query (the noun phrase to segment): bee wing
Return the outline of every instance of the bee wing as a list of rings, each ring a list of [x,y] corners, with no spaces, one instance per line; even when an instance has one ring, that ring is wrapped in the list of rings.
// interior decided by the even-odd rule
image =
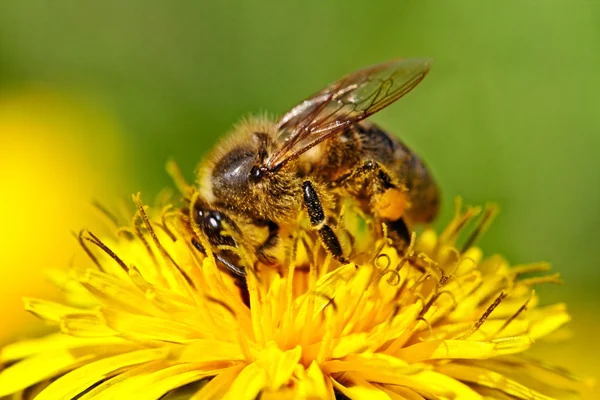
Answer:
[[[276,140],[277,148],[265,162],[268,169],[275,170],[331,136],[342,131],[346,127],[362,120],[388,106],[412,90],[425,76],[429,70],[431,62],[429,59],[403,59],[391,61],[354,72],[337,81],[292,109],[282,117],[278,123],[280,133]]]

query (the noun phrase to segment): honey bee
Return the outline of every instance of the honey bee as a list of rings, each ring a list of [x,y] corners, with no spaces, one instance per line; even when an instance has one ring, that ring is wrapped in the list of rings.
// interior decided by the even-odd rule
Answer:
[[[384,224],[397,249],[402,250],[410,239],[409,225],[431,222],[438,210],[439,190],[425,163],[402,142],[377,126],[364,120],[410,92],[428,73],[431,64],[429,59],[400,59],[369,67],[348,75],[300,103],[277,121],[262,118],[252,119],[239,125],[230,136],[221,142],[198,168],[198,195],[188,210],[193,222],[208,239],[219,263],[236,275],[244,276],[246,272],[233,249],[243,244],[252,248],[260,259],[270,262],[270,250],[276,247],[285,231],[297,221],[298,215],[303,213],[328,253],[341,263],[349,262],[336,232],[335,217],[342,201],[347,198],[355,199],[361,210],[380,225]],[[204,252],[199,240],[194,239],[194,246]],[[266,232],[260,240],[255,233],[258,229]]]

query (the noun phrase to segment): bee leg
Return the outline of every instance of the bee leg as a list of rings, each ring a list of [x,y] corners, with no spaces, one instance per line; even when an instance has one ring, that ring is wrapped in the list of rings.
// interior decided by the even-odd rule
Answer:
[[[394,221],[386,221],[382,222],[387,226],[388,234],[392,236],[392,241],[397,249],[403,249],[410,244],[411,238],[411,232],[405,222],[403,218],[401,218]]]
[[[224,223],[234,232],[239,232],[237,225],[226,215],[219,210],[205,208],[198,204],[194,207],[194,214],[195,222],[202,231],[208,240],[213,250],[214,256],[218,264],[234,275],[240,277],[245,277],[246,272],[241,262],[239,255],[230,250],[220,250],[219,246],[239,247],[236,241],[232,236],[223,234],[224,228]],[[207,254],[201,243],[195,237],[192,242],[195,248],[204,254]]]
[[[340,181],[341,185],[348,187],[356,186],[365,188],[370,199],[370,205],[371,211],[387,228],[388,233],[398,251],[406,248],[410,242],[411,238],[411,233],[403,217],[404,211],[406,204],[406,195],[404,191],[399,188],[384,167],[379,163],[375,161],[369,160],[357,167]]]
[[[245,277],[246,273],[245,269],[236,265],[228,259],[225,255],[218,253],[213,253],[216,261],[221,264],[235,276],[240,277]],[[205,255],[207,254],[203,246],[194,237],[192,240],[192,245],[198,250]]]
[[[349,262],[343,257],[343,250],[339,240],[329,224],[328,226],[323,208],[316,191],[310,181],[304,181],[302,186],[304,203],[310,220],[311,226],[317,230],[322,243],[326,249],[335,259],[344,264]]]
[[[250,302],[248,289],[246,279],[246,272],[244,268],[239,267],[232,263],[226,258],[220,254],[214,254],[215,260],[219,263],[223,265],[232,275],[235,279],[234,282],[236,286],[240,289],[242,300],[246,306],[250,307]],[[206,251],[200,242],[199,243],[194,237],[192,240],[192,245],[198,250],[202,253],[206,255]]]
[[[257,248],[256,253],[260,261],[266,264],[275,264],[277,259],[266,252],[277,245],[279,241],[279,226],[275,223],[271,221],[267,221],[267,226],[269,230],[269,235],[263,244],[262,244]]]

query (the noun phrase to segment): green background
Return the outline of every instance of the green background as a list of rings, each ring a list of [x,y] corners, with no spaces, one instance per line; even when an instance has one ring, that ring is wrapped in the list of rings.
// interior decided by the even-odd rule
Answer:
[[[587,1],[490,2],[468,1],[260,1],[244,2],[156,1],[5,1],[0,2],[0,88],[4,90],[39,85],[92,98],[115,115],[123,128],[132,185],[127,190],[154,194],[171,183],[163,168],[168,156],[176,159],[191,180],[195,164],[241,116],[266,110],[278,115],[324,85],[360,67],[403,56],[427,56],[435,61],[430,75],[411,95],[372,118],[391,132],[395,132],[430,164],[444,193],[443,221],[452,213],[452,199],[459,194],[469,205],[496,201],[503,211],[481,243],[487,253],[500,252],[514,263],[549,260],[568,282],[563,288],[541,288],[547,299],[567,299],[575,306],[599,306],[598,281],[600,274],[597,249],[600,238],[600,123],[599,112],[600,88],[600,2]]]

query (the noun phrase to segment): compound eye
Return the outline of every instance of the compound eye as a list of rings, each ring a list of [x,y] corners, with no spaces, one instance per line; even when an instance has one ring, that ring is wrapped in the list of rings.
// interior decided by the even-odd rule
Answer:
[[[217,211],[209,211],[204,213],[204,217],[203,224],[204,229],[207,234],[219,234],[222,228],[221,221],[222,223],[222,214]]]
[[[268,171],[265,167],[261,167],[253,166],[250,171],[249,180],[254,183],[255,183],[261,180],[268,172]]]
[[[206,221],[207,228],[208,228],[215,231],[219,230],[220,226],[220,222],[214,217],[208,217]]]
[[[212,172],[213,193],[218,198],[227,198],[233,194],[245,194],[248,187],[249,174],[256,158],[256,154],[244,148],[238,148],[228,153],[219,161],[215,165]]]
[[[262,174],[260,168],[253,166],[250,171],[250,173],[249,177],[252,182],[256,182],[261,179]]]
[[[201,225],[204,223],[205,211],[197,204],[195,207],[195,213],[194,218],[195,222],[199,225]]]

